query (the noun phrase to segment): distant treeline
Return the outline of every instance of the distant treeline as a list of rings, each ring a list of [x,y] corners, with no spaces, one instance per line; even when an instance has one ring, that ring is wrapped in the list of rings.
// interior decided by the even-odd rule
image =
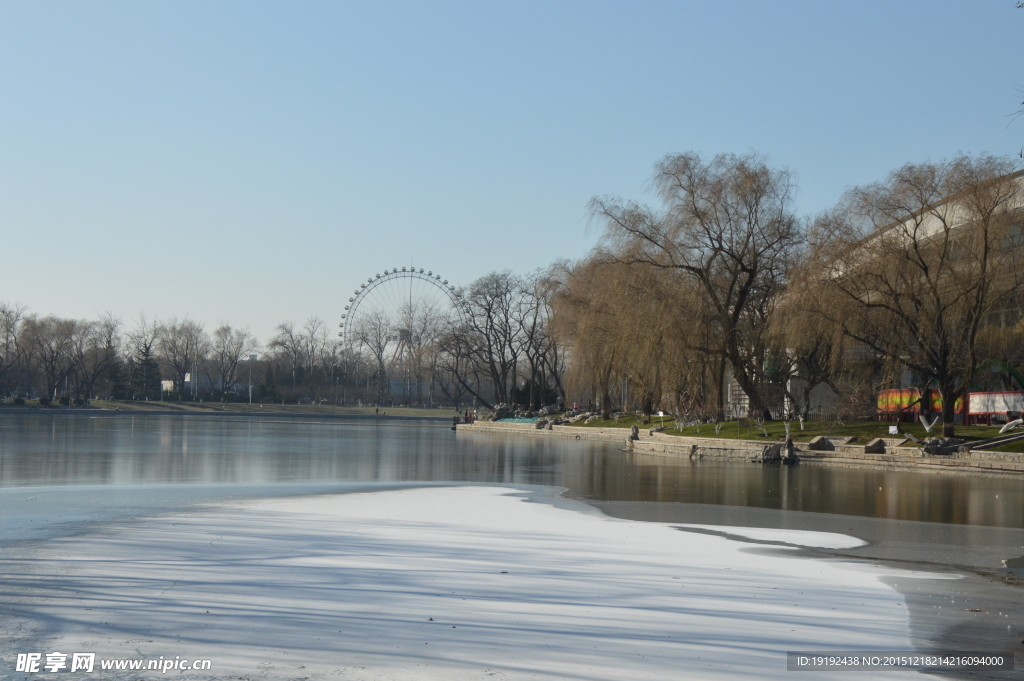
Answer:
[[[92,399],[243,401],[266,401],[423,405],[518,404],[535,408],[558,401],[564,393],[561,381],[565,365],[557,344],[548,334],[549,298],[543,277],[522,277],[504,272],[487,275],[459,292],[466,304],[459,310],[442,310],[414,302],[390,318],[378,310],[364,317],[355,334],[355,342],[347,346],[321,318],[310,318],[301,328],[288,321],[278,325],[275,336],[261,343],[250,331],[223,324],[208,332],[202,323],[189,319],[154,320],[142,317],[129,324],[110,313],[95,321],[36,316],[23,305],[0,304],[0,390],[9,399],[39,399],[81,405]]]

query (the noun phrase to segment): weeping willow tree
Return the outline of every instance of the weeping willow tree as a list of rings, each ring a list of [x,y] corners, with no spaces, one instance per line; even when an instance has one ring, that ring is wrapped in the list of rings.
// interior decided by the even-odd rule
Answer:
[[[960,156],[948,162],[906,165],[890,174],[884,181],[849,191],[837,207],[816,219],[807,266],[813,274],[818,304],[815,311],[863,349],[881,360],[894,378],[909,373],[921,387],[935,387],[942,399],[943,436],[953,436],[956,404],[968,390],[984,352],[985,327],[992,325],[992,314],[1003,309],[1019,309],[1024,282],[1024,247],[1022,177],[1014,161],[990,156]]]
[[[792,179],[787,171],[772,168],[757,154],[738,156],[725,154],[706,159],[694,153],[667,156],[656,168],[652,181],[663,203],[657,208],[613,198],[595,198],[590,207],[605,229],[604,242],[620,263],[638,265],[670,274],[669,281],[697,301],[692,307],[694,319],[707,327],[712,343],[707,359],[714,362],[717,385],[723,385],[729,372],[748,398],[751,411],[760,415],[767,406],[761,392],[765,360],[765,336],[769,312],[786,285],[795,252],[804,239],[803,223],[791,211]],[[717,389],[717,415],[724,413],[724,390]]]
[[[843,334],[838,326],[820,313],[822,291],[812,272],[797,267],[796,273],[786,291],[778,300],[769,317],[767,344],[767,351],[774,359],[782,375],[781,380],[788,402],[788,416],[808,419],[814,402],[813,394],[819,386],[827,386],[833,395],[853,394],[866,375],[869,379],[875,371],[864,372],[864,358],[851,351],[851,341]]]
[[[554,313],[552,326],[555,333],[566,347],[569,357],[566,377],[567,393],[575,395],[585,395],[599,399],[605,419],[610,416],[612,383],[617,374],[620,346],[618,342],[622,321],[617,309],[618,269],[598,258],[576,265],[566,265],[562,274],[562,285],[552,300]]]
[[[554,330],[566,347],[569,359],[567,381],[570,393],[597,398],[607,419],[616,403],[624,409],[636,408],[646,417],[660,409],[689,414],[703,413],[709,401],[717,401],[720,386],[713,378],[708,359],[709,327],[702,322],[698,296],[673,272],[647,267],[639,263],[624,263],[617,253],[597,252],[588,259],[564,269],[562,285],[553,300]]]

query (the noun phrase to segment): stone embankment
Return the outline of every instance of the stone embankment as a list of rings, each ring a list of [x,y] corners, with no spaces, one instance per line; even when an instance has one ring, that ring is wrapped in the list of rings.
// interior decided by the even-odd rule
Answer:
[[[612,441],[620,444],[624,443],[629,434],[629,430],[622,428],[604,428],[561,425],[553,425],[547,428],[539,429],[533,423],[512,423],[479,421],[472,424],[459,424],[456,430],[467,432],[481,432],[526,435],[582,440],[597,440]],[[641,438],[649,438],[648,432],[640,431]]]
[[[556,425],[539,429],[534,424],[491,422],[479,422],[469,425],[458,425],[457,430],[463,432],[486,432],[581,440],[599,440],[617,443],[632,452],[663,455],[675,458],[720,459],[763,463],[780,460],[782,444],[711,438],[686,438],[658,433],[651,434],[647,429],[639,430],[636,440],[630,440],[630,430],[623,428],[605,428]]]
[[[538,429],[534,424],[478,422],[471,425],[458,425],[459,432],[499,433],[540,437],[614,442],[635,453],[678,459],[737,461],[761,463],[781,462],[785,453],[781,443],[719,438],[684,437],[640,430],[636,440],[630,440],[630,430],[622,428],[596,428],[562,425]],[[992,451],[966,450],[948,455],[935,456],[927,454],[920,447],[908,446],[909,442],[901,438],[878,438],[865,444],[854,444],[852,438],[830,437],[816,437],[808,443],[797,443],[795,453],[801,463],[818,463],[846,466],[878,467],[946,472],[1024,474],[1024,454]]]
[[[921,448],[910,446],[907,440],[895,438],[879,438],[864,445],[852,444],[849,438],[827,438],[819,437],[806,444],[802,444],[798,454],[802,462],[817,462],[844,465],[875,466],[944,472],[1024,473],[1024,454],[1018,453],[966,449],[946,455],[930,455]]]

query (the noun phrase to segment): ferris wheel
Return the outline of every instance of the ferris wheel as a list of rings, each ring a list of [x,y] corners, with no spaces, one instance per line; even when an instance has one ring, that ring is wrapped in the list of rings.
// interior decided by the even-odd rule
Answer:
[[[346,348],[356,350],[360,342],[360,328],[370,319],[384,320],[390,329],[388,339],[392,361],[399,360],[410,345],[417,345],[423,340],[417,334],[416,317],[429,313],[439,318],[463,317],[467,306],[460,291],[440,275],[423,269],[401,267],[383,271],[369,278],[354,291],[344,308],[338,334]]]

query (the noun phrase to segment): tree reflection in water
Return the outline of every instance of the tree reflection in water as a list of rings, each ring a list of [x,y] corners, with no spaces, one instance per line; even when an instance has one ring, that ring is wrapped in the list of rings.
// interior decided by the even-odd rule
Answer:
[[[165,416],[85,416],[8,414],[0,419],[0,486],[171,483],[249,483],[355,481],[459,481],[518,483],[563,486],[575,496],[612,501],[653,501],[742,506],[960,524],[1024,528],[1024,478],[967,476],[887,470],[847,468],[810,464],[794,467],[683,461],[627,453],[613,443],[451,432],[447,422],[349,419]]]

